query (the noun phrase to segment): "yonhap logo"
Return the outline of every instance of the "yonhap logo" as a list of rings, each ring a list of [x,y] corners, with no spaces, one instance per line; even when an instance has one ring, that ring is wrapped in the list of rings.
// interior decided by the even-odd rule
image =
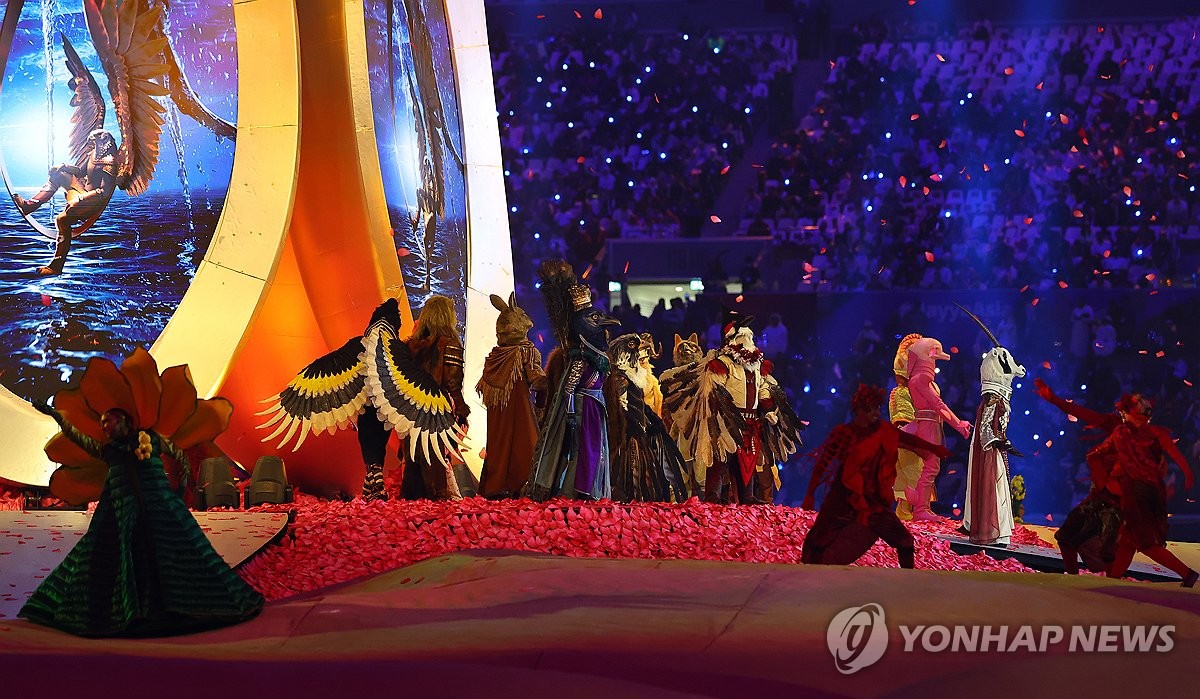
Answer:
[[[831,622],[827,630],[827,645],[834,658],[836,668],[843,674],[852,674],[875,663],[883,656],[888,644],[888,631],[886,627],[884,610],[879,604],[870,603],[861,606],[848,608],[838,613]]]

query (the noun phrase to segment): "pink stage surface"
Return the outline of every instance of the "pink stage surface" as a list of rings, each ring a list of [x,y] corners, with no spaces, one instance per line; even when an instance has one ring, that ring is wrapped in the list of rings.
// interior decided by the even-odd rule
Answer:
[[[0,511],[0,619],[13,619],[27,599],[45,576],[59,564],[87,529],[90,519],[90,513],[78,511]],[[193,513],[196,519],[217,552],[230,566],[238,566],[279,534],[287,524],[288,513],[269,512],[215,511]]]

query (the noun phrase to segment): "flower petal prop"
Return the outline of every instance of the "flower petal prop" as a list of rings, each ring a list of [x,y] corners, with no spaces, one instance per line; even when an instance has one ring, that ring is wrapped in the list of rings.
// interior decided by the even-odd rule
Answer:
[[[527,500],[488,501],[478,497],[451,501],[328,502],[301,494],[293,504],[264,506],[263,511],[287,511],[295,514],[288,536],[238,569],[244,579],[271,600],[292,596],[464,549],[503,549],[579,557],[705,560],[774,563],[799,563],[803,540],[815,520],[815,513],[782,506],[741,507],[706,504],[693,499],[681,504],[582,502],[558,499],[540,503]],[[1013,559],[997,561],[984,554],[960,556],[931,532],[950,532],[951,525],[911,526],[917,544],[916,567],[926,569],[1025,572],[1030,570]],[[898,567],[894,550],[879,541],[855,565]],[[1036,539],[1036,534],[1018,526],[1013,538]]]
[[[140,430],[152,430],[174,442],[179,448],[194,450],[198,453],[219,453],[212,441],[227,428],[234,407],[224,398],[197,400],[197,393],[186,366],[171,367],[160,375],[153,356],[139,347],[123,363],[119,370],[110,360],[98,358],[90,360],[77,388],[60,391],[55,395],[54,406],[80,431],[99,440],[105,439],[98,422],[100,414],[112,408],[121,408],[130,414]],[[108,465],[90,456],[60,433],[47,442],[45,452],[51,460],[62,465],[51,477],[50,490],[54,496],[73,504],[79,504],[100,499]],[[172,465],[169,459],[163,459],[168,469]]]

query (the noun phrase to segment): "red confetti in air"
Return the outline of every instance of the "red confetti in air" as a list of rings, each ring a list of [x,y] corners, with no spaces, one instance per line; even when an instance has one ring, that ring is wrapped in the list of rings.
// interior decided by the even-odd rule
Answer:
[[[1158,358],[1161,358],[1165,356],[1165,351],[1160,350],[1154,355]]]
[[[1149,273],[1145,275],[1145,278],[1149,281],[1153,282],[1156,278],[1156,274],[1154,273]]]
[[[1046,443],[1046,447],[1048,448],[1052,447],[1053,443],[1053,440],[1047,440]]]
[[[538,338],[539,343],[543,343],[544,339],[543,334],[539,332],[537,336]]]
[[[1191,381],[1184,379],[1183,382],[1186,386],[1191,387],[1194,385]]]
[[[936,259],[933,253],[929,251],[925,251],[924,255],[927,262],[932,262]]]
[[[803,265],[804,271],[807,273],[811,273],[815,271],[815,268],[808,262],[804,262]]]
[[[720,175],[724,175],[728,173],[731,169],[731,165],[728,164],[722,168],[720,172]]]
[[[744,300],[744,296],[740,293],[736,298],[735,296],[735,301],[736,303],[740,303]]]
[[[1025,133],[1022,129],[1014,129],[1014,133],[1020,138],[1024,138],[1026,134]]]
[[[953,514],[956,516],[961,516],[962,512],[961,508],[953,508]]]
[[[938,149],[942,149],[946,148],[947,144],[947,140],[946,139],[942,139],[939,144]]]
[[[935,182],[941,182],[943,178],[942,179],[942,175],[938,173],[935,173],[929,176],[930,179]]]
[[[411,251],[406,248],[401,247],[397,249],[397,257],[401,258],[405,257],[411,254]]]
[[[1040,300],[1041,299],[1036,297],[1031,301],[1031,306],[1032,306],[1036,307],[1038,304]]]
[[[586,157],[584,156],[579,156],[577,159],[577,164],[584,164],[586,161]]]
[[[983,163],[983,171],[985,172],[989,172],[991,168],[990,167],[987,163]]]
[[[710,221],[715,224],[721,223],[723,221],[716,215],[710,215]]]
[[[1048,513],[1045,517],[1046,521],[1051,522],[1055,521],[1054,520],[1053,515]]]
[[[905,187],[907,183],[907,179],[905,176],[901,175],[898,179],[898,181],[901,187]]]
[[[1043,89],[1044,81],[1042,82],[1038,82],[1034,89],[1039,90],[1039,91]]]
[[[832,60],[829,61],[829,66],[831,70],[835,68],[836,66],[836,62]]]
[[[1029,285],[1025,285],[1019,290],[1020,294],[1025,292],[1030,288]]]
[[[1084,215],[1082,211],[1078,209],[1074,209],[1072,213],[1073,217],[1078,218],[1083,218]]]
[[[944,63],[948,62],[947,61],[947,60],[942,54],[938,53],[935,54],[935,55],[938,61]]]
[[[41,302],[43,306],[51,306],[53,301],[51,297],[47,295],[43,294],[41,297]]]
[[[536,19],[541,20],[545,18],[547,16],[543,14],[539,14],[535,16]]]
[[[919,119],[920,115],[916,113],[914,113],[910,115],[910,121],[915,121]]]
[[[1043,368],[1048,369],[1046,370],[1051,370],[1052,368],[1051,362],[1047,361],[1043,361]]]
[[[1060,124],[1066,125],[1069,123],[1069,119],[1066,114],[1060,113],[1058,116]]]
[[[1031,225],[1033,222],[1033,217],[1026,217],[1023,222],[1027,225]]]
[[[923,186],[922,190],[924,195],[928,196],[931,190],[928,186]]]
[[[631,262],[627,260],[624,265],[623,274],[627,274],[629,269],[630,263]]]
[[[1068,283],[1064,281],[1058,281],[1058,286],[1063,289],[1068,288]]]
[[[1014,74],[1014,68],[1010,66],[1011,67],[1006,67],[1003,72],[1006,76],[1010,76]]]
[[[1109,258],[1111,255],[1111,250],[1107,249],[1103,251],[1102,256],[1105,258]]]
[[[579,11],[575,10],[576,11],[572,11],[577,19],[582,19],[582,15]]]
[[[949,350],[951,354],[958,354],[959,350],[957,346],[951,346],[950,350]]]
[[[587,279],[594,266],[590,263],[581,276],[582,279]]]
[[[594,15],[593,15],[595,19],[599,20],[603,19],[603,13],[602,9],[597,9],[595,10]]]
[[[1127,196],[1131,196],[1132,192],[1132,188],[1127,185],[1122,188],[1123,193]]]

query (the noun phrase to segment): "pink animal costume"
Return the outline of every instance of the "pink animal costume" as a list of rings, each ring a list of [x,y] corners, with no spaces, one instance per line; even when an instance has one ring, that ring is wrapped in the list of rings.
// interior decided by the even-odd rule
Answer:
[[[935,445],[944,444],[943,422],[947,422],[966,438],[970,432],[970,423],[957,417],[954,413],[941,399],[940,390],[935,381],[935,370],[936,360],[950,360],[939,341],[925,336],[913,343],[909,349],[909,389],[915,414],[915,435]],[[913,508],[913,521],[934,521],[941,519],[929,509],[930,495],[933,491],[935,479],[940,469],[940,458],[928,452],[923,458],[923,466],[916,487],[905,493]]]

